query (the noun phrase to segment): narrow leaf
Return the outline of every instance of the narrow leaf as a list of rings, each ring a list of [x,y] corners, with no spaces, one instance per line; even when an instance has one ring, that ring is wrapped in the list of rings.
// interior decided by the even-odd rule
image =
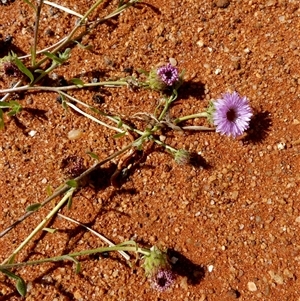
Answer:
[[[75,270],[76,274],[78,274],[80,272],[81,268],[80,262],[74,258],[68,255],[63,255],[62,258],[65,259],[73,261],[76,265]]]
[[[34,9],[35,12],[36,10],[36,8],[33,4],[33,3],[28,0],[23,0],[24,2],[28,4],[28,5]]]
[[[81,265],[79,261],[76,263],[75,273],[78,274],[80,273],[81,269]]]
[[[46,190],[48,196],[51,196],[53,194],[52,187],[49,185],[47,185]]]
[[[10,108],[10,103],[8,102],[2,101],[4,102],[0,102],[0,108]]]
[[[67,185],[71,187],[76,188],[78,187],[78,185],[77,181],[73,180],[68,180],[66,183]]]
[[[26,209],[27,212],[32,211],[37,211],[42,205],[39,203],[34,203],[36,204],[29,205]]]
[[[16,280],[16,288],[20,295],[24,297],[26,295],[27,291],[26,283],[24,281],[21,277],[16,275],[10,271],[6,269],[2,269],[1,271],[9,277],[15,280]]]
[[[89,109],[94,112],[101,115],[106,116],[107,116],[109,115],[101,111],[96,108],[90,106]]]
[[[30,83],[32,83],[34,81],[34,77],[30,70],[22,63],[23,62],[16,57],[18,56],[15,56],[14,59],[14,61],[20,71],[24,74],[30,79]]]
[[[91,45],[86,45],[86,46],[81,43],[77,41],[74,42],[77,43],[78,46],[83,49],[88,50],[92,50],[93,48],[93,46]]]
[[[122,137],[126,135],[126,132],[124,132],[116,134],[112,137],[114,138],[118,138]]]
[[[98,161],[99,161],[99,158],[95,153],[89,152],[86,153],[92,158]]]
[[[33,71],[36,73],[38,73],[44,75],[48,73],[41,69],[37,69]]]
[[[5,126],[4,125],[3,112],[1,108],[0,109],[0,130],[4,129]]]
[[[9,102],[11,109],[7,114],[9,116],[13,116],[17,114],[22,110],[22,106],[16,101],[11,101]]]
[[[84,82],[80,79],[76,78],[72,78],[71,81],[71,82],[80,88],[82,88],[84,86]]]
[[[26,297],[25,296],[27,292],[27,289],[25,281],[20,277],[18,277],[18,279],[16,283],[16,288],[19,293],[22,297]]]
[[[52,234],[56,232],[57,230],[58,229],[48,228],[43,228],[43,230]]]
[[[120,119],[117,125],[118,128],[121,128],[123,124],[122,120]]]
[[[64,60],[51,53],[47,51],[43,52],[43,54],[55,62],[59,64],[61,64],[65,61]]]

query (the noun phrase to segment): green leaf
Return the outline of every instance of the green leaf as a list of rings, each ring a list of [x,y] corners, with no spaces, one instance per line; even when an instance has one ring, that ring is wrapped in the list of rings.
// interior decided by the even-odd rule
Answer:
[[[56,63],[61,65],[62,63],[63,65],[64,60],[51,53],[51,52],[46,51],[42,53],[44,54],[44,55],[49,58]]]
[[[59,58],[63,60],[63,62],[67,61],[70,57],[71,48],[70,50],[70,48],[66,48],[64,52],[62,53],[58,53],[59,57]]]
[[[23,0],[24,2],[28,4],[28,5],[34,9],[35,12],[36,10],[36,8],[33,4],[33,3],[28,0]]]
[[[71,82],[80,88],[82,88],[84,86],[84,82],[80,79],[76,78],[72,78],[71,81]]]
[[[96,108],[90,106],[89,109],[94,112],[103,116],[109,116],[109,115],[103,112]]]
[[[115,138],[120,138],[126,135],[126,132],[123,132],[121,133],[116,134],[112,137]]]
[[[48,73],[46,72],[42,69],[38,69],[34,70],[35,73],[39,73],[40,74],[45,75]]]
[[[10,271],[5,269],[0,270],[9,277],[15,280],[16,280],[16,288],[19,293],[22,297],[26,297],[25,296],[27,292],[27,289],[25,281],[19,276],[16,275]]]
[[[14,61],[20,71],[27,76],[30,80],[30,84],[34,81],[34,77],[30,70],[23,64],[21,60],[19,60],[17,56],[14,56]]]
[[[39,203],[34,203],[36,204],[29,205],[26,209],[27,213],[28,212],[34,211],[33,212],[38,210],[42,205]]]
[[[68,255],[62,255],[64,256],[60,256],[64,259],[65,259],[73,261],[76,265],[75,271],[77,275],[80,271],[81,269],[81,267],[80,262],[74,258]]]
[[[3,112],[1,108],[0,109],[0,130],[4,129],[5,125],[4,126]]]
[[[25,281],[20,277],[18,277],[18,279],[16,283],[16,288],[19,293],[22,297],[26,297],[25,296],[27,292],[27,289]]]
[[[92,158],[98,161],[99,161],[99,158],[95,153],[89,152],[86,153]]]
[[[51,196],[53,194],[52,187],[49,185],[47,185],[46,190],[48,196]]]
[[[9,102],[2,101],[4,102],[0,102],[0,108],[10,108],[10,106]]]
[[[9,116],[13,116],[17,114],[22,110],[22,106],[16,101],[11,101],[9,102],[11,110],[6,114]]]
[[[16,101],[11,101],[9,102],[0,102],[0,108],[8,108],[12,109],[7,113],[8,116],[12,116],[17,114],[18,113],[22,110],[22,106]]]
[[[121,128],[123,124],[122,120],[120,119],[117,125],[118,128]]]
[[[76,188],[78,187],[78,182],[74,180],[68,180],[66,183],[67,185],[71,187]]]
[[[65,100],[63,98],[62,103],[62,107],[66,110],[68,110],[68,106]]]
[[[48,228],[43,228],[43,230],[52,234],[56,232],[57,230],[58,229]]]
[[[93,46],[91,45],[86,45],[86,46],[81,43],[77,41],[74,42],[77,43],[78,46],[83,49],[88,50],[92,50],[93,48]]]

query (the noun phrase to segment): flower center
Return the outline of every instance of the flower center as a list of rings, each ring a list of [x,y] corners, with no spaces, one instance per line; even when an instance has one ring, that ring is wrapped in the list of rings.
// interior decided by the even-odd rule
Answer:
[[[166,71],[164,75],[165,75],[166,79],[170,80],[173,79],[173,75],[172,71]]]
[[[159,287],[163,288],[167,285],[168,281],[169,280],[164,277],[161,277],[157,279],[157,283]]]
[[[236,120],[237,116],[236,111],[233,109],[229,109],[226,114],[227,119],[232,122]]]

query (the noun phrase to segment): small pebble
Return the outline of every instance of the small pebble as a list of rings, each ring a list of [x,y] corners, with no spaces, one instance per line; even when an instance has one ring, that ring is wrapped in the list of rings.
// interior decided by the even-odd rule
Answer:
[[[214,266],[212,265],[210,265],[207,267],[208,271],[208,272],[212,272],[214,268]]]
[[[216,6],[220,8],[225,8],[229,6],[230,2],[230,0],[216,0],[215,3]]]
[[[71,140],[75,140],[79,139],[82,135],[82,131],[79,129],[74,129],[68,132],[68,138]]]
[[[257,291],[257,287],[255,283],[253,282],[248,282],[247,285],[249,291],[253,292]]]
[[[177,62],[175,58],[169,58],[169,61],[172,66],[176,66],[177,64]]]
[[[36,135],[37,131],[33,130],[31,130],[28,134],[29,136],[34,137]]]
[[[284,150],[286,146],[286,144],[282,142],[281,142],[277,144],[277,149],[280,150]]]

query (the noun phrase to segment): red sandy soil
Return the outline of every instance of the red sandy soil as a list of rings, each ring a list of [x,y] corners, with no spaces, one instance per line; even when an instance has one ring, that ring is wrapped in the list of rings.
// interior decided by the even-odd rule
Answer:
[[[171,156],[155,145],[147,144],[141,157],[118,188],[111,186],[110,177],[116,168],[117,160],[106,165],[91,178],[89,184],[75,194],[71,209],[63,208],[62,213],[90,227],[115,243],[133,239],[143,246],[157,245],[169,249],[171,256],[178,259],[173,268],[177,275],[174,285],[165,292],[159,292],[152,289],[139,262],[131,268],[119,254],[81,257],[82,271],[76,275],[73,265],[68,262],[51,263],[15,270],[28,284],[27,300],[172,300],[177,301],[264,300],[299,301],[300,224],[299,183],[300,151],[300,57],[300,9],[298,0],[233,0],[229,1],[193,0],[177,1],[147,0],[130,8],[119,16],[101,25],[83,40],[83,44],[93,45],[91,51],[76,47],[72,48],[71,59],[54,72],[68,80],[77,76],[87,82],[95,78],[118,78],[137,73],[138,68],[148,70],[157,65],[175,59],[179,70],[185,70],[185,81],[179,92],[179,96],[170,112],[171,118],[204,111],[210,100],[219,98],[225,91],[236,91],[249,99],[254,112],[250,128],[242,138],[234,139],[212,132],[177,132],[170,129],[161,133],[166,143],[177,149],[184,148],[197,155],[197,161],[187,165],[177,165]],[[5,130],[0,132],[0,232],[25,213],[27,205],[42,202],[47,196],[47,185],[56,188],[67,179],[62,164],[64,159],[74,155],[82,157],[87,168],[95,162],[86,154],[89,150],[103,159],[130,143],[130,138],[113,139],[114,132],[70,110],[65,110],[57,100],[57,94],[48,92],[25,93],[18,96],[24,110],[15,117],[5,117]],[[98,238],[83,228],[56,216],[47,226],[58,230],[53,234],[42,232],[16,257],[16,262],[59,255],[106,245]],[[70,93],[85,102],[114,115],[131,116],[138,112],[154,113],[161,94],[148,90],[132,90],[124,87],[74,91]],[[34,18],[33,10],[24,2],[17,0],[0,6],[0,38],[12,37],[11,43],[2,44],[1,56],[6,55],[5,50],[12,50],[19,55],[29,53],[32,41]],[[39,49],[47,47],[65,36],[77,21],[75,17],[45,4],[41,14]],[[0,238],[0,261],[4,261],[19,244],[24,240],[57,202],[57,198]],[[11,280],[1,275],[0,300],[21,300]],[[56,0],[60,4],[83,14],[93,3],[89,0]],[[117,5],[117,1],[107,2],[97,10],[97,15],[103,16]],[[68,140],[68,131],[79,128],[83,135],[77,140]],[[2,90],[13,82],[0,77]],[[209,125],[198,119],[185,123],[191,125]],[[92,101],[95,94],[100,95],[100,104]],[[135,255],[131,254],[131,263],[135,263]]]

